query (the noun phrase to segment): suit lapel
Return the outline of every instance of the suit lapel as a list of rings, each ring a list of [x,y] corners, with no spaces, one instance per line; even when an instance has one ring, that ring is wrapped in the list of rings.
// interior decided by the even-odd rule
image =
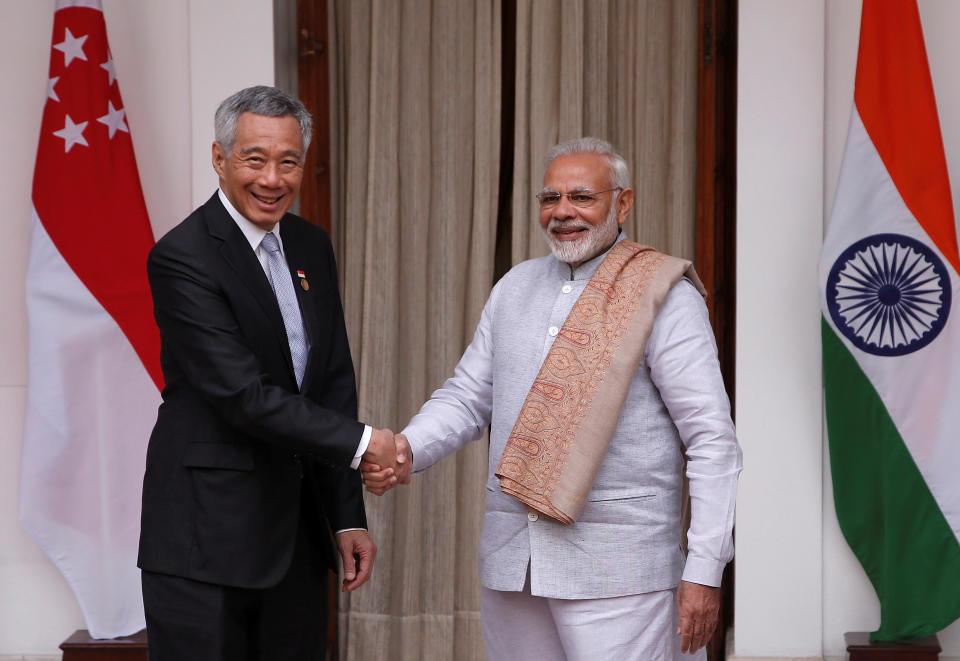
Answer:
[[[210,234],[221,242],[220,253],[260,305],[279,342],[291,376],[294,374],[292,359],[283,319],[275,296],[263,268],[242,232],[227,212],[216,194],[205,204],[204,208]]]

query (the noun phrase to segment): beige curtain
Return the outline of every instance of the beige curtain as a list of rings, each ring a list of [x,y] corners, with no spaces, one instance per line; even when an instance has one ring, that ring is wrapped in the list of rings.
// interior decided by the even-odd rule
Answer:
[[[334,234],[349,333],[357,371],[361,420],[399,430],[435,388],[449,376],[472,334],[492,282],[500,147],[500,1],[481,0],[330,0],[335,142],[333,169]],[[476,552],[482,517],[487,445],[481,440],[414,479],[412,487],[396,489],[382,498],[366,496],[370,530],[380,549],[372,581],[341,600],[340,655],[343,660],[394,659],[466,660],[482,658]]]
[[[634,211],[624,227],[631,238],[668,253],[692,259],[694,255],[697,61],[697,0],[517,0],[516,33],[516,110],[512,215],[512,263],[548,253],[537,220],[538,212],[533,195],[541,188],[546,150],[559,141],[589,135],[609,140],[627,160],[636,194]]]
[[[333,111],[333,232],[360,395],[360,419],[398,430],[451,372],[472,334],[494,277],[501,120],[501,0],[329,0]],[[512,262],[545,253],[533,197],[541,184],[544,153],[558,140],[593,134],[611,141],[630,162],[637,198],[629,236],[676,255],[693,256],[696,102],[696,0],[517,0],[514,140],[511,223]],[[382,498],[367,496],[370,530],[380,548],[373,580],[340,602],[340,655],[342,659],[466,660],[482,658],[475,556],[482,518],[487,443],[481,440]]]

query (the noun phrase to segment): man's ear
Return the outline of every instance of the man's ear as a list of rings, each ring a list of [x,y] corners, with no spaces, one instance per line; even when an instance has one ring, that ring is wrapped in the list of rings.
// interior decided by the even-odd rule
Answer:
[[[215,170],[220,178],[224,178],[224,171],[226,159],[226,155],[217,141],[212,142],[212,163]]]
[[[617,210],[617,221],[619,225],[622,225],[628,217],[633,205],[634,199],[634,190],[627,188],[620,192],[616,202]]]

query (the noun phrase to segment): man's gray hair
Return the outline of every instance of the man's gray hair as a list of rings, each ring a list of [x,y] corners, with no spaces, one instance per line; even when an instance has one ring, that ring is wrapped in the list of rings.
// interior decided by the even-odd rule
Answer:
[[[583,153],[593,153],[605,157],[611,170],[611,186],[625,189],[630,187],[630,180],[629,169],[625,160],[620,154],[616,152],[610,143],[595,137],[582,137],[576,139],[568,140],[557,144],[548,151],[546,159],[546,169],[557,157]]]
[[[303,154],[305,155],[311,139],[312,129],[312,117],[301,101],[277,88],[265,86],[254,86],[240,90],[223,101],[216,110],[214,122],[215,139],[229,159],[235,139],[238,120],[241,114],[246,112],[269,117],[280,117],[293,116],[297,121],[301,132]]]

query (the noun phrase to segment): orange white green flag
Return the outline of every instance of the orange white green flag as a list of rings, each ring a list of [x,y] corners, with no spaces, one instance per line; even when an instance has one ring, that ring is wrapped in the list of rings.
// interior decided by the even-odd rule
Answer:
[[[960,266],[949,180],[916,0],[864,0],[853,108],[835,201],[823,245],[820,266],[824,387],[835,507],[842,532],[872,582],[880,601],[880,628],[871,635],[875,641],[931,635],[960,617],[960,344],[960,315],[953,314],[952,293],[960,288]]]

